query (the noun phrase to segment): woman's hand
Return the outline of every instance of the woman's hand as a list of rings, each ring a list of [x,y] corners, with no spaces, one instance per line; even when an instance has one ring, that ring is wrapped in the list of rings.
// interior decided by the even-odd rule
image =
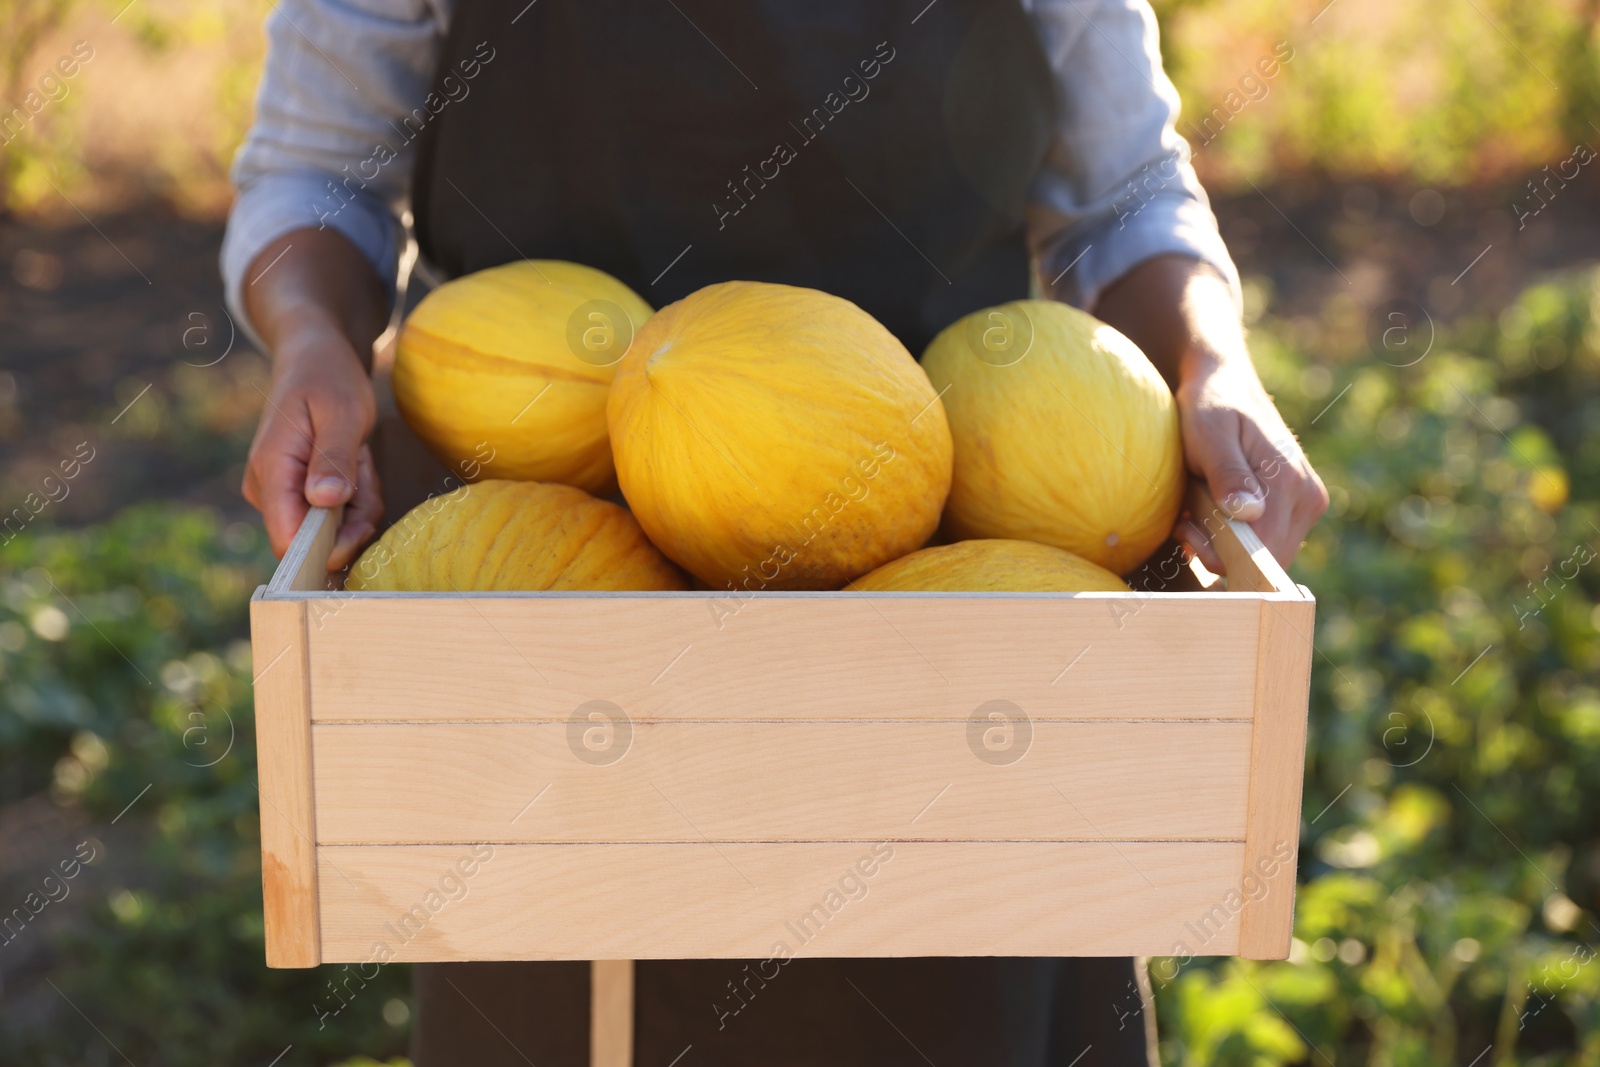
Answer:
[[[1215,500],[1228,517],[1248,522],[1280,563],[1289,565],[1307,533],[1327,509],[1328,493],[1256,375],[1228,286],[1210,267],[1186,256],[1164,255],[1142,262],[1106,289],[1095,309],[1095,315],[1133,339],[1172,386],[1177,403],[1186,460],[1192,473],[1205,480]],[[1202,524],[1181,516],[1173,534],[1212,571],[1223,574],[1223,566]]]
[[[271,243],[256,257],[245,292],[246,310],[274,359],[272,382],[249,454],[242,489],[245,498],[261,511],[273,552],[281,558],[310,507],[346,507],[327,566],[330,571],[345,567],[374,532],[383,512],[380,489],[366,440],[375,423],[375,398],[369,375],[372,345],[385,322],[388,301],[376,272],[357,249],[333,230],[295,230]]]
[[[367,439],[375,422],[375,398],[367,370],[345,339],[335,331],[313,331],[307,336],[280,339],[275,351],[272,382],[248,458],[242,490],[245,498],[261,512],[272,549],[280,559],[311,506],[346,508],[328,564],[329,571],[344,568],[375,531],[384,509]]]
[[[1326,511],[1329,495],[1248,362],[1198,359],[1186,371],[1176,393],[1185,456],[1191,473],[1205,480],[1215,501],[1228,517],[1248,522],[1274,556],[1287,567],[1309,531]],[[1222,573],[1222,563],[1211,543],[1202,518],[1199,522],[1181,517],[1174,535],[1212,571]]]

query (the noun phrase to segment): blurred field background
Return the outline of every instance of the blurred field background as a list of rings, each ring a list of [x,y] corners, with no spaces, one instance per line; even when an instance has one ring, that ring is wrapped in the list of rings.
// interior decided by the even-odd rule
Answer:
[[[1186,103],[1183,127],[1247,283],[1253,349],[1264,377],[1330,488],[1333,506],[1293,570],[1320,598],[1297,932],[1290,962],[1154,961],[1165,1065],[1600,1065],[1600,444],[1600,187],[1589,163],[1600,146],[1600,0],[1158,0],[1168,64]],[[323,971],[266,971],[262,959],[246,599],[272,562],[237,484],[267,375],[265,361],[229,332],[216,275],[229,157],[248,123],[266,2],[0,0],[0,98],[17,104],[81,40],[94,55],[0,152],[0,511],[39,511],[0,551],[0,914],[21,906],[64,861],[83,860],[69,891],[0,943],[0,1057],[6,1064],[264,1064],[329,1064],[403,1055],[410,1022],[409,978],[399,966],[337,1000]],[[1254,65],[1283,43],[1294,53],[1269,80]]]

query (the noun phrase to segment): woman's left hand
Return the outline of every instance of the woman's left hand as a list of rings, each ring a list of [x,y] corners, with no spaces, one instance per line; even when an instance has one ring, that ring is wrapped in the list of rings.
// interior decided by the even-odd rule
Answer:
[[[1247,349],[1239,313],[1228,285],[1215,270],[1188,256],[1161,254],[1138,265],[1105,290],[1094,313],[1137,343],[1173,388],[1188,468],[1205,481],[1226,517],[1248,522],[1280,563],[1288,566],[1308,532],[1328,508],[1328,493],[1258,378]],[[1201,518],[1189,517],[1180,517],[1173,534],[1214,573],[1225,573]]]
[[[1214,499],[1227,517],[1248,522],[1277,560],[1287,567],[1309,531],[1327,510],[1329,494],[1246,358],[1200,359],[1187,362],[1182,380],[1175,392],[1186,459],[1192,474],[1205,480]],[[1180,519],[1174,535],[1210,569],[1221,574],[1222,565],[1213,547],[1202,517],[1185,516]]]

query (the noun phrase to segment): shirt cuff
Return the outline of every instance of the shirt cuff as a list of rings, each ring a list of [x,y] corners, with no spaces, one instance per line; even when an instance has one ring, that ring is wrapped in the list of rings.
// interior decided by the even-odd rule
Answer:
[[[355,191],[350,199],[343,199],[328,187],[333,177],[315,171],[272,174],[258,179],[242,190],[230,213],[220,258],[227,307],[235,322],[261,351],[267,351],[245,313],[243,295],[245,288],[267,273],[275,264],[263,264],[251,278],[245,276],[262,250],[282,235],[304,227],[333,229],[351,242],[372,265],[385,285],[392,306],[399,259],[401,229],[399,220],[383,202],[366,191]],[[350,196],[348,189],[339,188],[339,193]]]
[[[1040,253],[1040,268],[1045,292],[1054,298],[1091,312],[1103,290],[1143,261],[1165,254],[1188,255],[1214,268],[1228,284],[1236,309],[1242,310],[1242,292],[1238,271],[1219,233],[1214,216],[1205,203],[1186,196],[1157,196],[1148,201],[1133,200],[1118,203],[1110,216],[1092,226],[1065,231]]]

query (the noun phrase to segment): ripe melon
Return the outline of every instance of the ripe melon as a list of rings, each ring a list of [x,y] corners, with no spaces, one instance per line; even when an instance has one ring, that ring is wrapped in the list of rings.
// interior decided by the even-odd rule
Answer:
[[[1033,542],[1004,539],[976,539],[922,549],[887,564],[854,581],[848,588],[853,591],[879,591],[1021,592],[1040,591],[1078,592],[1083,591],[1127,592],[1130,588],[1115,574],[1062,549]]]
[[[434,289],[410,314],[398,338],[392,383],[399,412],[440,461],[466,480],[493,478],[559,482],[604,495],[615,490],[615,480],[605,418],[605,404],[616,364],[653,310],[628,287],[601,271],[565,261],[519,261],[466,275]]]
[[[943,407],[923,371],[896,338],[854,303],[814,290],[766,283],[733,282],[709,286],[658,312],[641,331],[618,369],[607,409],[620,487],[641,526],[662,551],[715,589],[831,589],[925,543],[938,524],[951,473],[951,442]]]
[[[459,591],[476,590],[686,590],[688,578],[652,546],[627,510],[566,485],[489,479],[433,498],[411,510],[363,553],[350,570],[345,587],[352,590]]]
[[[942,391],[954,441],[954,477],[945,515],[945,529],[952,538],[1014,538],[1056,545],[1121,575],[1132,571],[1167,538],[1177,516],[1186,480],[1176,403],[1167,385],[1145,355],[1122,334],[1081,311],[1059,302],[1026,300],[975,313],[939,333],[924,355],[923,365],[935,387]]]

